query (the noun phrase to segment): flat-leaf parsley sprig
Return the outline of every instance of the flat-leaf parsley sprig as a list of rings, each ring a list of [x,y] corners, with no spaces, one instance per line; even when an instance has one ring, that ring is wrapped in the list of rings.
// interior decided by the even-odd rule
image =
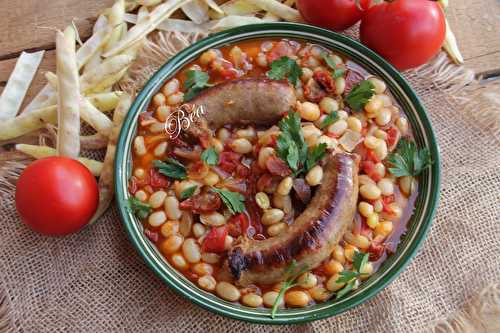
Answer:
[[[289,82],[295,86],[297,84],[298,80],[302,74],[302,68],[298,65],[296,61],[286,56],[284,56],[279,59],[274,61],[270,65],[271,70],[266,73],[267,77],[273,80],[282,80],[287,78]]]
[[[287,269],[285,273],[286,279],[283,284],[273,304],[271,311],[271,318],[274,319],[277,312],[278,308],[284,297],[285,292],[290,289],[298,285],[296,282],[297,278],[308,270],[308,266],[297,267],[297,263],[294,259]]]
[[[339,273],[340,277],[336,281],[336,283],[341,284],[347,284],[335,294],[337,299],[344,297],[348,293],[355,287],[356,283],[360,277],[369,275],[365,273],[361,273],[363,270],[365,265],[368,263],[369,255],[368,253],[364,253],[357,251],[354,256],[353,261],[353,266],[354,270],[350,271],[346,270]]]
[[[390,173],[397,177],[410,176],[414,177],[420,174],[433,163],[428,148],[417,149],[416,144],[406,138],[402,138],[398,143],[396,151],[388,157],[388,161],[391,166],[388,169]]]

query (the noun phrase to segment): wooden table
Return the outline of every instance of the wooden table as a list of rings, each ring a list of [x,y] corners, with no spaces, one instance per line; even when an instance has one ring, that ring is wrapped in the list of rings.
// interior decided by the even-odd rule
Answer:
[[[55,71],[54,49],[55,45],[55,29],[64,29],[73,19],[79,30],[82,40],[86,39],[91,34],[91,29],[97,15],[102,9],[110,6],[115,0],[25,0],[21,1],[9,0],[0,0],[0,6],[2,13],[0,20],[0,93],[3,88],[21,51],[26,50],[31,51],[43,49],[47,51],[41,66],[29,92],[28,99],[35,94],[45,82],[43,75],[46,70]],[[467,66],[472,69],[478,74],[490,78],[500,77],[500,0],[451,0],[447,15],[452,28],[456,35]]]

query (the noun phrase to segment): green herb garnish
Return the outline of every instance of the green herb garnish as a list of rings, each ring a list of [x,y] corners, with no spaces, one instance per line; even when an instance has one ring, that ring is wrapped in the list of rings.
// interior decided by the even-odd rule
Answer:
[[[295,112],[291,112],[279,122],[278,126],[282,130],[277,140],[277,153],[279,157],[287,163],[293,171],[298,171],[306,161],[308,148],[303,135],[301,124],[301,120],[299,114]]]
[[[159,173],[171,178],[176,179],[183,180],[187,178],[186,167],[176,160],[172,158],[169,158],[164,162],[157,160],[153,161],[153,165],[158,169]]]
[[[189,187],[188,188],[181,192],[180,197],[181,200],[183,200],[187,199],[192,196],[195,192],[197,190],[198,186],[194,185]]]
[[[237,213],[241,213],[245,210],[245,206],[244,203],[245,199],[243,195],[237,192],[227,191],[229,190],[223,190],[215,188],[212,188],[212,191],[219,194],[223,202],[233,215]]]
[[[339,120],[338,112],[337,111],[333,111],[335,112],[332,112],[325,117],[321,123],[320,127],[321,129],[325,128]]]
[[[429,167],[432,163],[428,148],[423,148],[418,150],[415,143],[404,138],[403,138],[398,142],[397,150],[388,157],[388,161],[392,166],[388,169],[395,177],[412,176],[417,176],[425,169]]]
[[[341,67],[338,66],[335,62],[329,55],[328,53],[324,52],[323,54],[322,52],[322,57],[325,62],[330,69],[332,69],[331,75],[333,78],[337,78],[342,77],[345,73],[346,72],[345,68]]]
[[[359,85],[354,86],[345,99],[346,103],[355,111],[360,111],[368,102],[375,93],[375,87],[372,82],[368,81],[369,80],[365,80],[358,84]]]
[[[296,61],[286,56],[284,56],[279,59],[274,61],[270,65],[271,70],[266,73],[267,77],[274,80],[281,80],[287,78],[289,82],[296,86],[299,78],[302,74],[302,68],[298,65]]]
[[[310,152],[308,156],[305,165],[306,172],[312,169],[319,161],[325,157],[326,153],[327,146],[326,143],[321,143],[313,148]]]
[[[194,70],[188,70],[186,73],[186,79],[184,83],[184,91],[185,89],[184,101],[187,102],[194,98],[197,95],[204,89],[214,85],[208,83],[209,79],[208,73],[202,71]]]
[[[273,305],[271,311],[271,318],[274,319],[279,306],[284,297],[285,292],[291,288],[292,288],[299,284],[295,282],[297,278],[308,270],[307,266],[303,266],[302,268],[297,268],[297,263],[294,259],[287,269],[285,273],[286,279],[283,284]]]
[[[136,217],[142,220],[146,218],[152,211],[152,207],[148,204],[142,202],[136,198],[134,197],[130,197],[127,202],[127,209],[133,213]]]
[[[368,262],[369,258],[369,253],[364,253],[357,251],[354,256],[353,261],[353,266],[354,270],[350,271],[346,270],[339,273],[340,277],[336,281],[336,283],[347,283],[344,287],[336,293],[336,299],[340,298],[344,296],[353,289],[356,283],[357,279],[368,274],[364,273],[360,273]]]
[[[300,116],[295,112],[291,112],[278,123],[281,132],[277,140],[277,153],[278,157],[285,161],[294,172],[294,176],[298,175],[302,172],[309,170],[323,158],[326,154],[326,144],[320,144],[309,151],[303,135]]]
[[[218,164],[219,160],[219,155],[217,151],[213,148],[212,147],[204,150],[201,155],[201,160],[205,162],[207,165],[214,166]]]

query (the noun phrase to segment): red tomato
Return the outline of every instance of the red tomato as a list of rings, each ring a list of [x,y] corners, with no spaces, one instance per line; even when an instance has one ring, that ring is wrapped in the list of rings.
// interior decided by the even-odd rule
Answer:
[[[364,15],[360,28],[360,36],[363,43],[378,53],[400,70],[404,70],[422,65],[429,61],[440,49],[444,41],[446,29],[445,17],[442,9],[437,2],[428,0],[396,0],[390,3],[383,2],[370,8]]]
[[[78,161],[63,157],[49,157],[34,162],[26,168],[19,178],[16,187],[16,207],[24,222],[35,231],[47,235],[60,236],[76,232],[89,222],[97,208],[99,199],[99,195],[97,183],[94,177],[86,167]]]
[[[202,250],[205,252],[219,253],[225,251],[224,245],[226,236],[228,235],[228,228],[225,226],[221,227],[212,228],[209,232],[204,239],[202,245]]]
[[[359,21],[362,17],[363,11],[358,8],[355,0],[298,0],[297,6],[301,14],[306,21],[311,24],[336,31],[341,31],[350,27]],[[362,8],[364,9],[368,8],[371,1],[369,0],[361,0],[360,3]]]
[[[362,165],[362,170],[372,179],[377,182],[382,178],[376,171],[375,168],[375,163],[372,161],[366,160],[368,161],[364,161],[360,164]]]

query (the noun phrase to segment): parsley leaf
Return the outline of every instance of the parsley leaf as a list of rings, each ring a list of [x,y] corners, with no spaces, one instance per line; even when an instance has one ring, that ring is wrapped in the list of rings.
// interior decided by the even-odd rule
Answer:
[[[332,70],[331,75],[333,78],[337,78],[341,77],[345,74],[346,70],[344,67],[340,67],[329,55],[328,53],[324,52],[323,54],[322,52],[322,57],[325,62]]]
[[[321,123],[320,127],[321,129],[325,128],[339,120],[338,112],[336,111],[334,111],[327,115],[327,117],[325,117]]]
[[[219,155],[217,151],[212,147],[211,147],[204,150],[201,155],[201,160],[205,162],[207,165],[214,166],[218,164],[219,160]]]
[[[187,178],[187,174],[185,166],[173,158],[169,158],[164,162],[157,160],[153,161],[153,165],[158,169],[159,173],[171,178],[176,179],[183,180]]]
[[[279,59],[274,61],[270,65],[271,70],[266,73],[267,77],[274,80],[281,80],[286,77],[290,83],[296,86],[299,78],[302,74],[302,70],[295,60],[291,59],[285,55]]]
[[[281,130],[281,133],[277,140],[277,151],[278,157],[287,162],[290,167],[293,171],[298,171],[306,161],[308,148],[305,142],[302,130],[300,117],[297,112],[290,113],[280,121],[278,125]]]
[[[198,186],[194,185],[189,187],[188,188],[181,192],[180,197],[181,200],[183,200],[187,199],[192,196],[195,192],[197,190]]]
[[[325,157],[326,153],[327,146],[325,143],[321,143],[313,148],[309,154],[306,163],[305,167],[306,171],[308,171],[312,169],[321,159]]]
[[[152,207],[148,204],[142,202],[136,198],[134,197],[130,197],[127,202],[127,209],[133,213],[136,217],[142,220],[144,220],[151,213],[152,209]]]
[[[345,99],[346,103],[355,111],[360,111],[368,102],[375,92],[373,83],[367,80],[365,80],[358,84],[359,85],[354,86]]]
[[[287,269],[285,273],[286,279],[283,284],[273,305],[271,311],[271,318],[274,319],[280,303],[282,302],[285,292],[291,288],[295,287],[297,284],[295,282],[297,278],[308,270],[307,266],[303,266],[300,270],[297,266],[297,263],[294,259]]]
[[[429,150],[425,148],[418,150],[415,143],[404,138],[402,138],[398,144],[396,152],[392,153],[388,158],[388,162],[392,165],[389,170],[395,177],[410,176],[417,176],[425,169],[429,167],[432,163]]]
[[[244,203],[245,199],[243,195],[237,192],[227,191],[229,190],[223,190],[215,188],[212,188],[212,191],[219,194],[222,200],[227,207],[233,215],[237,213],[241,213],[245,210],[245,206]]]
[[[368,274],[364,273],[360,273],[368,262],[369,258],[369,254],[356,251],[353,260],[353,265],[354,271],[350,271],[346,270],[339,273],[340,277],[336,281],[336,283],[345,283],[346,285],[340,290],[336,294],[336,299],[340,298],[344,296],[353,289],[356,283],[357,279]]]
[[[336,293],[336,298],[338,299],[343,297],[353,289],[355,285],[356,281],[354,278],[353,280],[349,281],[345,287],[340,290]]]
[[[367,253],[363,253],[359,251],[356,251],[353,260],[353,266],[359,273],[368,262],[369,258],[369,254]]]
[[[208,83],[209,79],[208,73],[202,71],[194,70],[190,70],[186,72],[186,79],[184,83],[184,91],[185,89],[184,101],[187,102],[194,98],[197,95],[204,89],[213,85]]]

